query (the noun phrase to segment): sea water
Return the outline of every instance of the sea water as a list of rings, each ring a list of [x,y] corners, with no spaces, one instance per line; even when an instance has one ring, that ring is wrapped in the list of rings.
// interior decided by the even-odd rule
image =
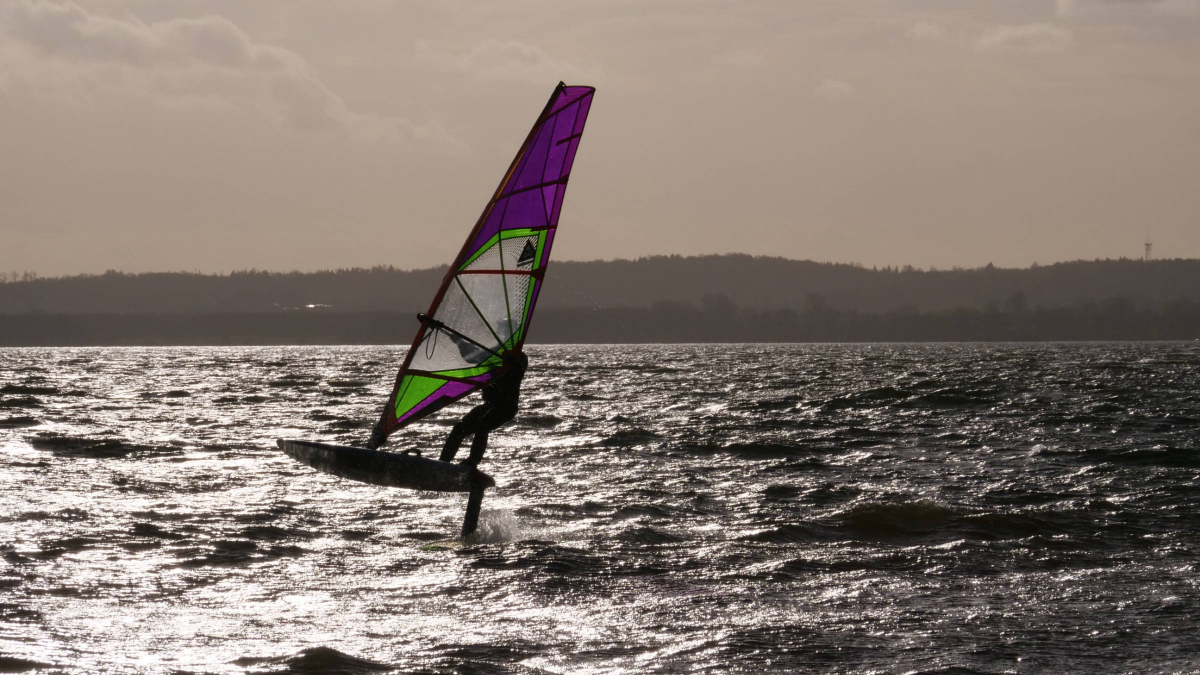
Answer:
[[[494,433],[482,468],[497,478],[476,536],[458,540],[466,495],[416,493],[343,481],[295,462],[274,448],[277,437],[361,444],[390,389],[402,347],[5,349],[0,358],[0,670],[85,673],[425,672],[429,673],[954,672],[1174,672],[1200,670],[1200,347],[1195,343],[1007,345],[702,345],[533,347],[518,421]],[[468,400],[393,436],[388,447],[436,454],[449,427],[472,403]]]

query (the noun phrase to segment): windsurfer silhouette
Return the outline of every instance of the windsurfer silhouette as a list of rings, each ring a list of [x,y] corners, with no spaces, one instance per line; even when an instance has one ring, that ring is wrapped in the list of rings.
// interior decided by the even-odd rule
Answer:
[[[472,467],[477,466],[485,452],[489,432],[512,420],[518,412],[520,388],[528,363],[528,357],[521,351],[505,353],[503,357],[508,370],[481,389],[483,403],[470,411],[452,429],[446,440],[439,459],[446,462],[452,462],[466,436],[473,435],[470,453],[463,463]]]

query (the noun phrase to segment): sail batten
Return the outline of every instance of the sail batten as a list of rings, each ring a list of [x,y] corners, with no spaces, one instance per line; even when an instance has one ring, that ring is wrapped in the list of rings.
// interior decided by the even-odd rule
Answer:
[[[507,368],[501,354],[522,348],[542,284],[570,172],[595,90],[590,87],[572,87],[558,84],[460,249],[435,295],[399,371],[380,424],[386,435],[430,414],[487,384]]]

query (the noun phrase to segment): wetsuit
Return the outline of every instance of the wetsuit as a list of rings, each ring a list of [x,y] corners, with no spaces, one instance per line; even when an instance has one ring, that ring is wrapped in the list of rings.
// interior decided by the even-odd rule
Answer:
[[[441,461],[452,461],[465,438],[470,435],[474,435],[469,456],[464,463],[475,467],[482,458],[486,448],[488,433],[514,418],[518,410],[520,386],[529,361],[523,352],[519,352],[513,357],[513,366],[508,372],[494,380],[481,390],[483,404],[475,407],[458,423],[454,426],[446,440],[440,456]]]

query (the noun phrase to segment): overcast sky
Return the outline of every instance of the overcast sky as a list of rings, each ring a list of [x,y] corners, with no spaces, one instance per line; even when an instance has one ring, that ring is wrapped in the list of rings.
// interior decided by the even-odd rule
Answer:
[[[1139,255],[1148,230],[1161,257],[1200,257],[1200,0],[964,0],[590,1],[190,0],[0,0],[0,268],[51,275],[118,270],[307,270],[385,264],[406,268],[440,265],[451,260],[556,82],[598,87],[561,219],[555,257],[578,260],[735,252],[873,265],[978,266]]]

